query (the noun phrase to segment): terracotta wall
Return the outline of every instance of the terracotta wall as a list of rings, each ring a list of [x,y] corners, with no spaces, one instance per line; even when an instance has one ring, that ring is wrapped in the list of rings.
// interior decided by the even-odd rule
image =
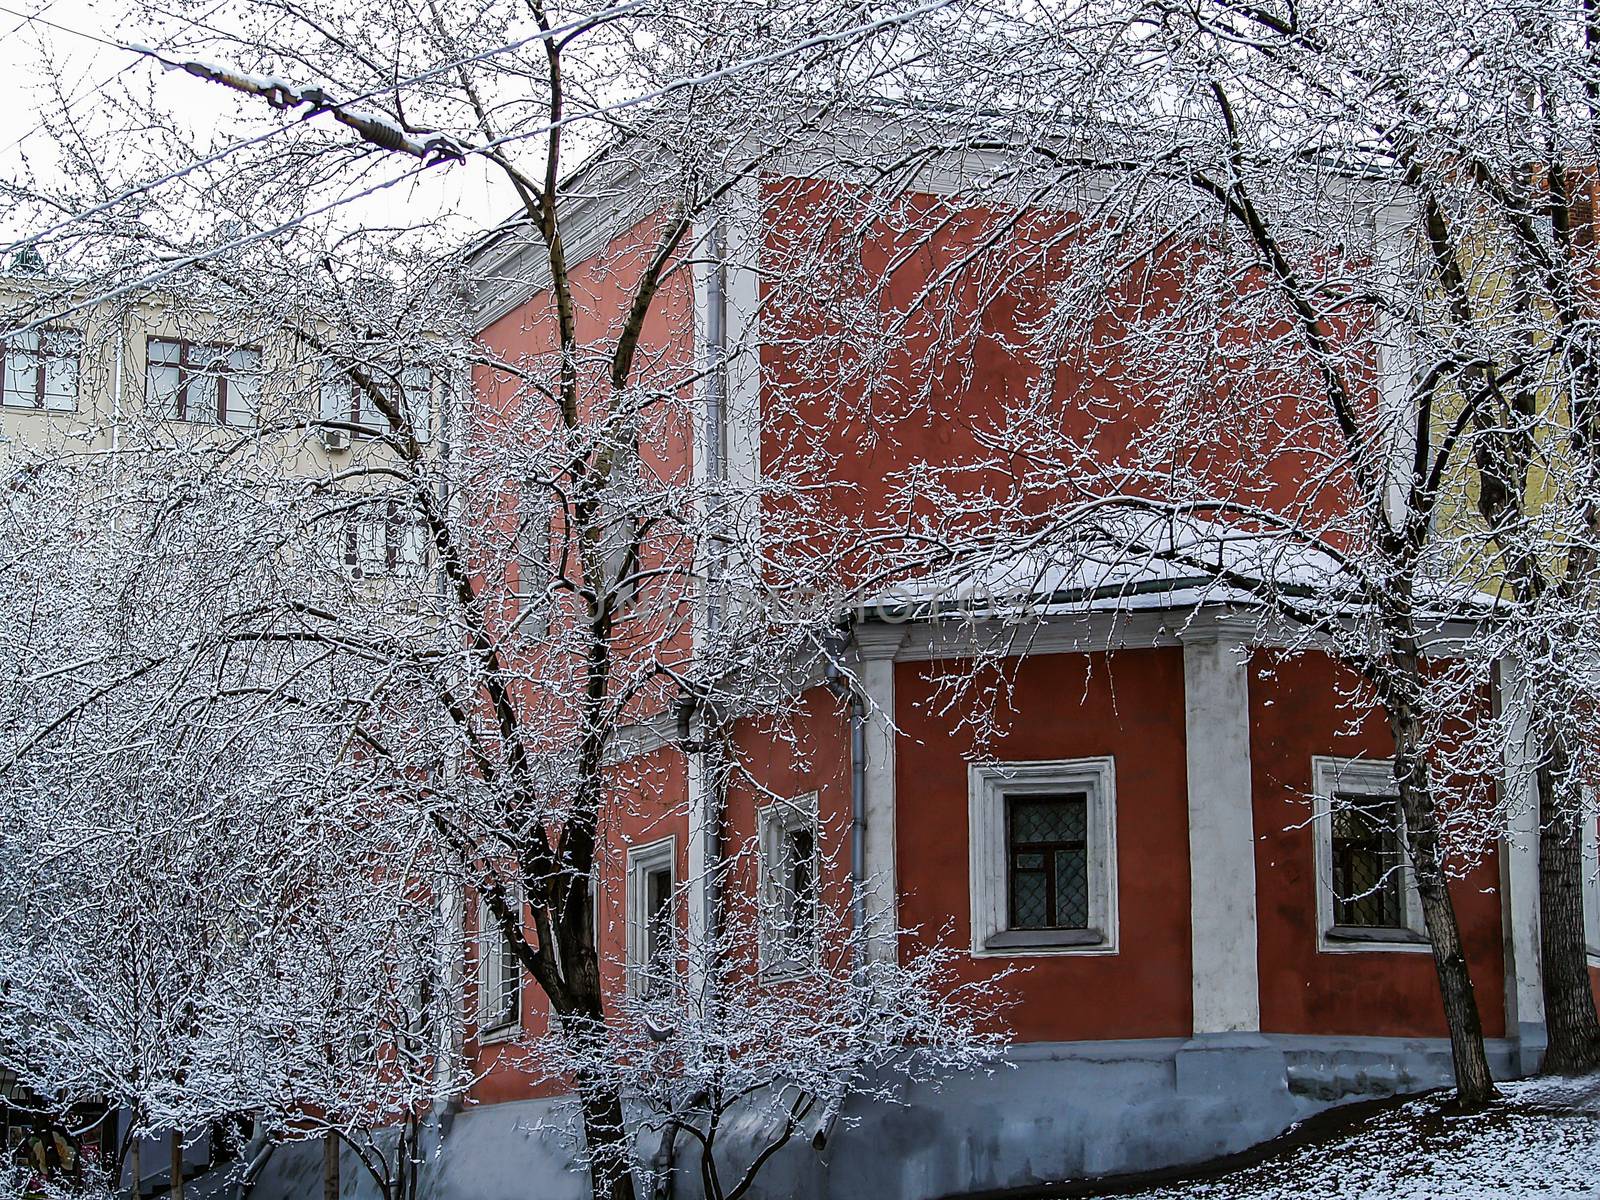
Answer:
[[[1381,713],[1369,713],[1353,731],[1340,697],[1352,684],[1325,655],[1307,655],[1276,662],[1257,654],[1250,677],[1251,735],[1256,834],[1262,1029],[1277,1033],[1406,1036],[1446,1036],[1432,956],[1422,951],[1318,952],[1313,835],[1309,826],[1313,755],[1384,758],[1392,754],[1392,741]],[[1498,865],[1492,853],[1451,886],[1487,1036],[1505,1033],[1504,976]]]
[[[1025,660],[1016,671],[1012,730],[993,755],[1006,761],[1111,756],[1115,759],[1120,931],[1120,953],[1108,956],[1074,955],[971,959],[965,971],[974,978],[1012,961],[1029,969],[1013,983],[1018,1000],[1007,1019],[1018,1038],[1026,1041],[1187,1036],[1191,1031],[1189,890],[1182,655],[1176,648],[1089,655],[1042,655]],[[957,945],[970,946],[967,757],[974,743],[935,703],[934,670],[930,664],[902,663],[896,667],[896,705],[902,734],[897,741],[897,850],[901,922],[933,934],[949,925]]]

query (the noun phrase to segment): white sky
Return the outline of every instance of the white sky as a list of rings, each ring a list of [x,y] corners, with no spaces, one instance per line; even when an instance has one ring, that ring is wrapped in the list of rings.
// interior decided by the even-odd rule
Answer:
[[[155,80],[157,104],[185,118],[203,139],[209,115],[221,111],[217,86],[179,72],[166,72],[151,60],[103,43],[165,45],[163,29],[125,21],[123,6],[115,0],[0,0],[0,176],[48,180],[59,160],[40,119],[46,111],[59,111],[60,101],[45,85],[51,62],[61,74],[64,94],[75,118],[91,120],[107,86]],[[351,214],[353,220],[412,225],[427,221],[432,214],[456,216],[452,231],[488,228],[511,211],[515,199],[493,174],[476,161],[433,168],[417,179],[379,193]],[[31,231],[20,227],[14,214],[0,213],[0,246]],[[392,172],[397,175],[416,166],[415,160],[396,157]],[[270,114],[262,105],[263,127]]]

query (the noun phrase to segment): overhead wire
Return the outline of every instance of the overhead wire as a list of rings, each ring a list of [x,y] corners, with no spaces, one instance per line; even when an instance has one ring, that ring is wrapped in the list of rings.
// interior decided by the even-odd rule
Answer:
[[[69,113],[82,101],[92,96],[99,96],[103,98],[105,90],[118,78],[139,64],[140,59],[136,58],[117,69],[97,84],[87,87],[63,103],[61,113]],[[28,139],[46,128],[44,122],[37,122],[0,149],[0,156],[8,154]],[[195,21],[205,21],[225,5],[229,0],[220,0],[199,17]],[[54,26],[84,37],[99,40],[92,35],[79,30],[68,29],[64,26]],[[166,50],[169,37],[164,39],[154,48]],[[54,5],[58,0],[49,0],[42,12]],[[13,34],[29,22],[24,21],[13,30]]]

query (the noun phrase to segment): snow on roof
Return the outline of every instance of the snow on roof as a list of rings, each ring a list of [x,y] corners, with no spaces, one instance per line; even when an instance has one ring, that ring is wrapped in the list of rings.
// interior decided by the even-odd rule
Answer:
[[[1356,612],[1377,587],[1367,572],[1372,565],[1341,553],[1331,545],[1262,521],[1232,523],[1171,509],[1101,506],[1076,519],[1013,538],[979,541],[950,553],[943,565],[872,594],[860,607],[870,616],[896,620],[929,619],[944,615],[1039,616],[1102,611],[1122,612],[1215,605],[1263,608],[1269,601],[1325,610],[1330,606]],[[1498,603],[1496,598],[1457,581],[1431,578],[1416,588],[1440,617],[1477,617]]]

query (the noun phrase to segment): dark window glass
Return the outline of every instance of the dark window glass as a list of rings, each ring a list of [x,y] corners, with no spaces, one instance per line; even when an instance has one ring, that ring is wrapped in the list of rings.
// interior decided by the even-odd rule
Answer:
[[[645,936],[644,959],[646,991],[661,982],[661,972],[669,965],[673,938],[673,888],[671,868],[649,868],[645,873]]]
[[[784,834],[786,875],[784,903],[785,911],[785,938],[796,947],[804,947],[812,939],[814,924],[815,888],[813,876],[814,843],[812,830],[807,826],[786,830]]]
[[[1395,800],[1391,797],[1341,795],[1335,797],[1336,808],[1332,815],[1332,861],[1335,925],[1366,928],[1400,928],[1404,926],[1402,903],[1402,850],[1396,817]]]
[[[1087,794],[1070,794],[1006,798],[1009,881],[1009,927],[1015,929],[1086,929],[1089,922],[1089,892],[1087,838]]]

